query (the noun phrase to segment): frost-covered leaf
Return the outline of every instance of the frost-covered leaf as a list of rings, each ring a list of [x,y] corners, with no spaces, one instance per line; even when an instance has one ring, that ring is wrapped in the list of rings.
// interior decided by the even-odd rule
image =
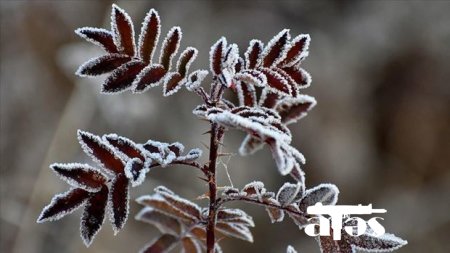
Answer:
[[[269,148],[271,149],[272,155],[277,165],[279,172],[283,175],[288,175],[298,166],[297,163],[305,164],[305,159],[303,155],[294,148],[286,143],[284,142],[277,141],[273,142],[270,142]]]
[[[245,60],[246,66],[244,66],[248,69],[253,69],[258,66],[257,65],[260,59],[262,51],[263,51],[263,44],[261,41],[257,40],[251,40],[249,44],[249,46],[245,54]]]
[[[224,68],[234,70],[236,64],[239,58],[239,50],[237,45],[235,44],[230,44],[225,52],[223,56],[222,63],[222,68]]]
[[[141,31],[138,44],[139,50],[139,56],[144,62],[149,63],[151,62],[160,34],[161,27],[160,22],[160,18],[157,11],[152,8],[147,14],[142,24]]]
[[[378,237],[376,236],[365,233],[365,234],[358,236],[346,236],[354,248],[366,252],[390,252],[395,250],[407,244],[408,242],[392,234],[386,233]]]
[[[141,221],[154,225],[161,233],[175,235],[173,236],[178,236],[181,232],[182,225],[177,219],[173,218],[155,210],[154,208],[149,207],[145,207],[136,215],[135,219]]]
[[[308,189],[305,193],[299,204],[300,210],[306,213],[307,207],[308,207],[320,202],[324,205],[335,205],[338,199],[339,191],[337,187],[333,184],[321,184],[313,188]]]
[[[286,98],[282,100],[277,104],[275,108],[280,115],[283,123],[288,124],[294,123],[306,116],[308,111],[312,109],[316,105],[316,101],[313,97],[306,95],[301,95],[295,98]]]
[[[136,201],[140,204],[150,207],[154,208],[160,212],[165,214],[171,217],[188,221],[193,221],[193,218],[189,215],[175,207],[159,194],[156,194],[152,195],[148,195],[139,197]]]
[[[271,91],[275,93],[283,96],[287,96],[291,95],[291,88],[289,84],[285,78],[283,78],[283,76],[276,72],[270,69],[266,68],[262,68],[261,71],[266,75],[268,87]]]
[[[202,150],[201,150],[197,148],[189,151],[186,155],[177,157],[175,160],[176,161],[181,161],[186,162],[193,161],[199,158],[202,154]]]
[[[111,74],[105,81],[102,88],[102,93],[115,93],[123,91],[128,89],[132,86],[133,82],[138,74],[143,70],[146,65],[142,61],[138,60],[134,60],[122,65],[118,68],[114,70]]]
[[[167,148],[174,153],[177,157],[181,155],[181,154],[184,150],[184,145],[183,145],[179,142],[174,142],[176,143],[171,143]]]
[[[88,198],[90,196],[88,192],[82,189],[73,189],[61,194],[55,195],[51,201],[43,210],[37,220],[38,223],[42,223],[48,221],[53,221],[58,220],[74,211],[84,204]]]
[[[207,70],[198,70],[193,72],[188,76],[185,86],[186,84],[186,88],[190,91],[193,91],[199,87],[201,87],[200,86],[202,82],[205,78],[207,76],[208,72]]]
[[[250,135],[247,135],[241,144],[240,148],[239,149],[239,154],[243,156],[254,154],[257,151],[263,148],[264,144],[262,141]]]
[[[162,44],[161,52],[160,57],[160,63],[167,71],[170,70],[171,66],[172,59],[177,52],[179,48],[181,39],[182,37],[182,33],[180,27],[173,27],[168,33]]]
[[[305,174],[301,168],[299,163],[294,163],[293,169],[291,170],[290,175],[292,178],[298,182],[302,183],[303,187],[304,187],[305,178]]]
[[[75,33],[81,37],[92,43],[101,47],[106,51],[113,54],[118,52],[118,51],[114,42],[113,36],[109,31],[105,29],[88,27],[84,27],[75,30]]]
[[[164,81],[163,94],[165,96],[169,96],[174,94],[181,89],[183,83],[181,82],[183,78],[180,74],[176,72],[172,72],[167,75]]]
[[[234,223],[238,224],[242,224],[246,226],[254,227],[254,223],[252,217],[250,216],[242,210],[238,209],[222,209],[217,212],[217,221],[220,222]]]
[[[287,248],[287,249],[286,253],[297,253],[297,252],[290,244]]]
[[[301,211],[299,208],[296,204],[293,204],[287,207],[287,208],[293,212],[287,212],[288,215],[292,220],[299,228],[300,229],[304,228],[307,224],[309,224],[308,218],[304,215],[299,215],[295,213],[301,213]]]
[[[283,210],[277,207],[272,207],[268,206],[267,205],[266,210],[272,223],[279,222],[283,221],[285,214]],[[276,200],[272,198],[268,199],[267,198],[264,202],[267,204],[269,204],[275,206],[280,206],[280,203]]]
[[[81,236],[86,246],[89,246],[97,233],[100,229],[103,224],[105,216],[105,210],[107,205],[108,195],[108,187],[103,187],[99,192],[90,194],[93,195],[89,198],[85,205],[84,211],[81,219],[81,223],[80,230]]]
[[[206,118],[206,111],[208,110],[208,106],[206,104],[202,104],[197,106],[192,110],[193,114],[201,118]]]
[[[287,51],[288,40],[290,39],[289,30],[285,29],[279,33],[270,41],[269,42],[262,53],[262,66],[265,67],[271,67],[276,65],[284,59],[286,55]]]
[[[149,89],[157,86],[160,84],[167,73],[166,69],[160,64],[152,64],[147,66],[136,76],[136,77],[132,84],[133,88],[134,87],[133,91],[139,93],[144,92]]]
[[[105,74],[110,72],[116,69],[122,65],[130,61],[131,57],[127,55],[122,54],[118,54],[109,54],[92,59],[80,66],[76,72],[76,75],[84,77],[89,76],[95,76]]]
[[[232,187],[224,187],[223,192],[222,190],[222,195],[225,196],[231,196],[238,195],[240,193],[239,189]]]
[[[110,217],[113,227],[115,234],[119,232],[120,229],[122,229],[127,219],[129,211],[129,181],[127,177],[123,174],[119,174],[113,179],[110,191],[109,198],[109,209]]]
[[[310,38],[309,34],[301,34],[296,37],[291,41],[285,58],[280,64],[282,66],[290,67],[296,64],[303,59],[308,56],[308,50],[310,42]]]
[[[113,35],[114,41],[117,47],[121,53],[124,53],[130,56],[134,56],[135,52],[134,30],[132,21],[130,17],[124,10],[117,6],[118,5],[113,4],[112,9],[111,20],[111,24]]]
[[[174,194],[170,194],[165,192],[160,192],[159,194],[169,203],[179,210],[183,212],[194,219],[198,219],[198,221],[201,217],[201,210],[199,206],[192,202],[186,199],[180,197]]]
[[[198,51],[197,49],[192,47],[188,47],[182,52],[177,63],[177,70],[180,75],[184,78],[187,74],[189,70],[189,68],[192,63],[196,58],[198,53]]]
[[[277,201],[281,204],[280,205],[284,207],[291,204],[292,203],[298,201],[303,195],[301,183],[294,184],[290,183],[284,183],[284,184],[279,190],[276,196]]]
[[[253,237],[248,227],[244,225],[240,224],[227,223],[217,222],[216,226],[216,230],[223,234],[228,236],[235,237],[235,238],[250,242],[253,242]]]
[[[99,191],[106,182],[107,178],[102,172],[86,164],[72,163],[67,164],[52,164],[50,167],[53,171],[72,186],[74,187],[83,189],[90,192],[95,192]]]
[[[261,71],[255,70],[244,70],[236,74],[234,78],[236,79],[236,80],[245,82],[249,84],[251,84],[258,87],[264,87],[267,83],[267,78]]]
[[[202,251],[202,250],[201,246],[198,241],[190,237],[183,237],[181,240],[182,245],[183,249],[182,253],[201,253]]]
[[[210,53],[210,64],[211,72],[215,75],[220,75],[222,72],[222,63],[225,51],[226,45],[227,47],[227,42],[225,37],[221,37],[211,48]]]
[[[111,145],[117,149],[129,158],[137,158],[144,162],[145,159],[143,152],[144,154],[144,152],[136,143],[129,139],[125,137],[119,136],[116,134],[106,134],[108,135],[103,135],[103,139],[105,140]]]
[[[254,86],[250,84],[248,84],[244,82],[240,82],[237,86],[236,89],[238,96],[240,106],[241,105],[250,106],[254,107],[257,103],[256,91]]]
[[[140,252],[141,253],[163,253],[168,252],[176,246],[176,244],[179,240],[179,238],[169,234],[165,234],[163,235],[144,247]]]
[[[140,160],[137,158],[133,158],[129,160],[128,159],[124,172],[125,170],[125,175],[130,181],[133,187],[135,187],[141,185],[145,179],[145,175],[149,172],[149,166],[151,163],[151,159],[147,159],[148,162],[144,163]]]
[[[253,182],[246,184],[243,188],[241,192],[246,195],[248,196],[259,195],[267,190],[265,189],[264,184],[264,183],[260,181],[253,181]]]
[[[264,89],[263,88],[259,101],[259,105],[266,108],[274,108],[276,104],[279,100],[281,96],[278,93],[274,92],[270,89],[266,89],[268,88]]]
[[[103,141],[100,137],[84,131],[78,130],[78,139],[82,148],[84,152],[90,156],[98,163],[102,165],[105,170],[114,174],[123,172],[125,165],[124,163],[118,154],[114,152],[113,148],[107,143]]]
[[[298,89],[301,89],[309,87],[311,83],[311,78],[310,74],[301,68],[293,66],[294,67],[289,67],[283,68],[283,71],[287,73],[295,82],[297,86]]]

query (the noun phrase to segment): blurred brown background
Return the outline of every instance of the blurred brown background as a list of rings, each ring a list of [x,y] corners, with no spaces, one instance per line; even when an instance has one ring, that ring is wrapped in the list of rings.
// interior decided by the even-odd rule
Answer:
[[[408,240],[410,244],[397,252],[449,252],[450,214],[450,16],[450,1],[158,1],[118,1],[133,18],[138,29],[147,9],[156,8],[161,15],[164,35],[172,25],[180,25],[184,33],[182,47],[195,46],[201,51],[194,67],[206,68],[209,48],[222,34],[239,45],[242,52],[253,37],[265,42],[283,28],[291,28],[291,34],[309,33],[312,38],[309,57],[303,65],[313,76],[312,86],[304,92],[316,97],[318,105],[306,118],[292,128],[295,138],[294,145],[308,157],[305,169],[309,188],[321,182],[333,182],[341,189],[340,204],[373,204],[375,208],[387,208],[384,224],[388,231]],[[99,95],[101,79],[80,79],[73,74],[78,65],[101,51],[72,33],[75,28],[89,26],[109,28],[110,1],[56,1],[1,1],[1,216],[1,252],[136,252],[148,241],[157,235],[157,229],[132,219],[140,206],[132,202],[131,216],[124,230],[115,237],[109,224],[105,224],[91,247],[86,249],[78,235],[80,211],[54,223],[36,224],[35,219],[54,194],[64,191],[69,187],[50,172],[48,165],[53,162],[91,162],[81,151],[76,138],[76,129],[88,130],[98,134],[116,132],[140,142],[150,139],[183,142],[187,148],[200,147],[207,137],[199,135],[208,129],[208,125],[192,117],[191,110],[200,100],[185,91],[165,99],[158,88],[141,95],[123,94],[111,96]],[[222,243],[226,252],[284,252],[286,245],[291,244],[301,252],[319,252],[316,242],[299,230],[289,220],[272,226],[263,208],[244,206],[255,218],[254,245],[229,238]],[[252,180],[263,180],[269,189],[275,190],[284,183],[266,149],[251,157],[233,156],[228,166],[234,184],[239,187]],[[144,186],[133,190],[132,199],[149,192],[159,184],[164,184],[186,197],[193,199],[207,189],[194,173],[179,166],[169,170],[159,169],[150,172]],[[233,131],[227,136],[226,151],[236,152],[243,134]],[[222,168],[219,180],[223,185],[228,183]]]

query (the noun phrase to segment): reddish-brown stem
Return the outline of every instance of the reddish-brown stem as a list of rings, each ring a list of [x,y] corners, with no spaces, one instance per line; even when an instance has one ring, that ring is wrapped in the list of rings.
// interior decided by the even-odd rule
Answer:
[[[209,211],[207,227],[206,231],[207,233],[207,253],[213,253],[215,244],[215,232],[216,212],[217,208],[216,197],[217,192],[216,177],[216,168],[218,153],[219,146],[222,139],[223,133],[223,128],[216,124],[217,123],[212,123],[211,128],[210,149],[209,160],[209,164],[207,173],[209,189]]]

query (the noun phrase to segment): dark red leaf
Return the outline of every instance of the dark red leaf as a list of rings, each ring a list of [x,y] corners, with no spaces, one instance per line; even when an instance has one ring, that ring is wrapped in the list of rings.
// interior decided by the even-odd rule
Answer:
[[[311,78],[309,74],[307,72],[300,68],[296,67],[288,67],[282,69],[294,80],[298,87],[296,88],[305,88],[309,86],[311,82]]]
[[[130,56],[134,56],[135,52],[134,31],[132,21],[128,14],[124,10],[117,6],[118,5],[113,4],[111,19],[112,30],[114,35],[115,42],[121,53],[126,54]]]
[[[289,50],[288,49],[285,59],[278,65],[283,66],[292,66],[294,65],[300,60],[304,57],[306,57],[309,44],[310,40],[310,36],[306,34],[301,34],[292,40]]]
[[[266,89],[266,90],[263,91],[263,93],[260,98],[260,105],[267,108],[274,108],[278,101],[280,97],[279,94],[271,92],[271,91]]]
[[[263,67],[269,67],[273,66],[277,64],[283,59],[289,38],[289,30],[285,29],[275,36],[267,45],[262,54],[263,54]]]
[[[189,69],[189,67],[196,58],[198,53],[197,49],[196,49],[192,47],[188,47],[182,52],[177,64],[177,70],[180,75],[184,78],[186,75]]]
[[[87,132],[82,131],[78,130],[78,139],[85,153],[91,156],[95,160],[99,163],[103,165],[105,169],[113,173],[123,173],[125,164],[120,158],[116,155],[111,146],[107,145],[104,141],[102,141],[100,137]]]
[[[81,231],[81,236],[86,246],[90,245],[94,237],[100,229],[103,224],[105,216],[105,210],[107,205],[108,195],[108,189],[105,185],[99,192],[95,193],[91,193],[91,196],[87,202],[82,216],[81,222],[80,233]]]
[[[245,83],[246,82],[239,82],[241,83],[237,86],[238,98],[241,106],[242,105],[249,106],[253,107],[256,106],[257,102],[255,87],[253,85]]]
[[[89,192],[82,189],[72,189],[64,193],[56,195],[52,200],[50,204],[45,207],[38,218],[37,222],[42,223],[42,222],[58,220],[67,215],[71,213],[81,206],[86,200],[89,196]]]
[[[103,137],[107,142],[130,158],[137,158],[144,162],[145,158],[142,153],[142,150],[138,147],[136,143],[129,139],[115,134],[107,134],[109,135],[104,135]]]
[[[89,191],[98,191],[106,183],[107,179],[105,175],[99,171],[90,166],[86,164],[70,163],[72,164],[53,164],[50,166],[53,171],[60,176],[70,184],[75,187],[80,188]]]
[[[273,91],[280,94],[281,95],[289,95],[291,94],[290,87],[288,83],[281,75],[274,71],[266,68],[261,69],[261,70],[266,76],[268,85],[271,89]]]
[[[103,74],[108,73],[114,70],[127,62],[131,61],[131,57],[121,54],[110,54],[102,56],[92,59],[80,66],[76,73],[77,75],[82,76],[94,76]]]
[[[165,234],[160,237],[151,243],[139,252],[144,253],[160,253],[169,252],[175,245],[179,240],[178,238],[172,235],[169,234]]]
[[[85,28],[80,28],[76,30],[75,29],[75,33],[79,35],[81,37],[92,43],[102,47],[104,50],[110,53],[118,53],[116,46],[114,43],[113,37],[111,33],[107,30],[98,28],[84,27]]]
[[[149,63],[151,62],[159,37],[160,33],[160,18],[156,10],[151,9],[147,14],[142,25],[139,40],[139,53],[140,57],[144,62]]]
[[[142,92],[148,89],[156,86],[160,84],[161,80],[163,79],[167,72],[165,68],[162,65],[158,64],[153,64],[144,68],[138,75],[133,83],[135,93],[136,92]]]
[[[169,96],[177,92],[181,87],[183,83],[181,81],[183,78],[180,74],[176,72],[171,72],[166,78],[164,82],[163,95],[165,96]]]
[[[105,81],[102,88],[102,92],[107,93],[113,93],[123,91],[131,87],[134,80],[139,73],[144,69],[145,65],[143,62],[137,60],[133,60],[125,64],[124,64],[111,73],[111,74]]]
[[[123,174],[119,174],[113,180],[109,197],[109,205],[111,209],[110,213],[112,214],[111,220],[113,225],[114,232],[118,233],[120,229],[122,229],[127,219],[129,210],[129,204],[128,206],[129,198],[129,181],[127,177]]]
[[[190,237],[183,237],[181,241],[183,249],[184,250],[183,253],[201,253],[202,251],[202,249],[199,243],[194,239]]]
[[[306,116],[308,111],[315,106],[316,102],[314,98],[306,95],[302,95],[296,98],[287,98],[281,101],[277,104],[275,109],[279,114],[283,123],[287,124],[294,123],[298,120]]]
[[[227,43],[225,38],[223,37],[217,41],[211,48],[210,53],[210,66],[211,70],[214,75],[220,75],[222,71],[222,60],[225,49]]]
[[[261,41],[257,40],[252,40],[245,54],[245,58],[246,68],[250,69],[254,69],[257,65],[259,60],[260,60],[261,54],[263,50],[263,44]]]
[[[168,71],[170,70],[171,66],[171,62],[173,57],[177,52],[178,51],[182,35],[181,30],[179,27],[173,27],[168,33],[162,45],[160,59],[160,64]]]

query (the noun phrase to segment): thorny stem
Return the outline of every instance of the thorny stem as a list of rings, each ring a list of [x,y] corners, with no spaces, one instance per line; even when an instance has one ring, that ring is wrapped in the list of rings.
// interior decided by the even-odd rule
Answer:
[[[219,146],[221,142],[223,135],[224,131],[222,127],[215,123],[212,123],[211,128],[210,148],[209,159],[209,164],[207,173],[209,188],[209,210],[207,227],[206,231],[207,233],[207,253],[213,253],[215,244],[215,228],[217,204],[216,197],[217,192],[216,175],[216,168],[218,153]]]

